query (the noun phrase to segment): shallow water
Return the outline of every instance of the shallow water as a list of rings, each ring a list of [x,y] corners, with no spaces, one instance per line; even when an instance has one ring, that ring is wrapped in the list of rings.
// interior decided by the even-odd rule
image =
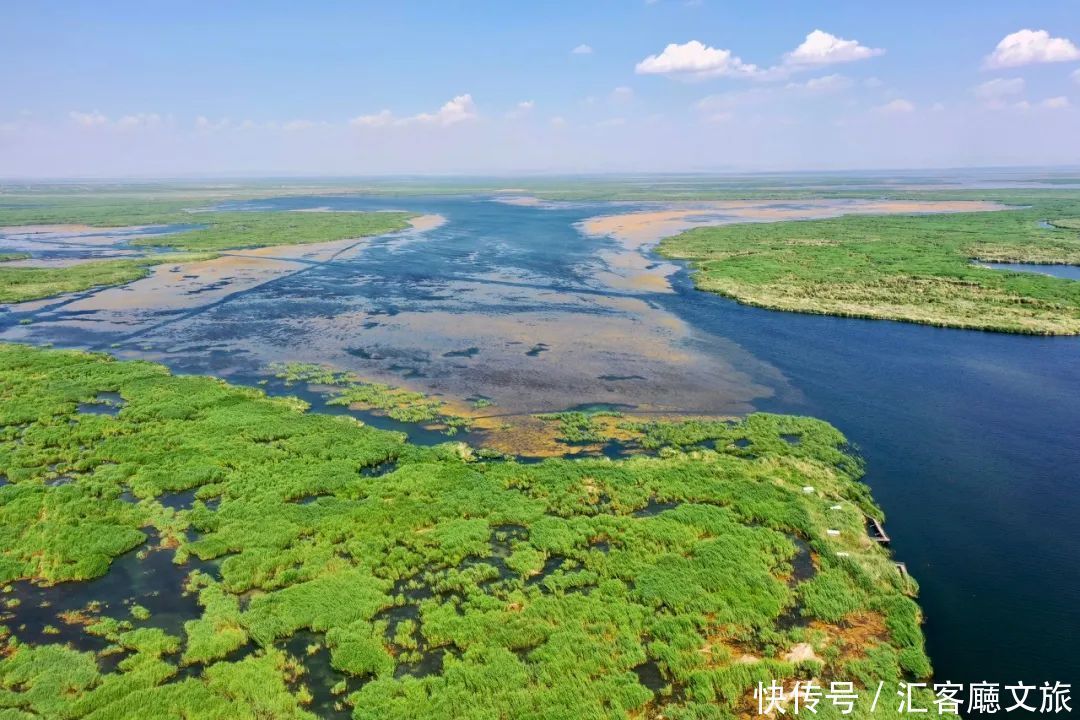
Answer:
[[[7,267],[22,266],[58,266],[91,259],[138,257],[153,253],[162,252],[163,248],[134,245],[130,242],[139,238],[174,234],[200,228],[199,224],[173,224],[169,225],[137,226],[112,228],[89,228],[81,226],[50,225],[33,227],[28,230],[11,227],[0,227],[0,252],[25,252],[32,256],[27,259],[8,263]]]
[[[993,263],[988,262],[979,264],[987,268],[1004,271],[1034,273],[1072,280],[1080,280],[1080,266],[1043,264],[1015,263]]]
[[[1025,337],[766,311],[696,291],[684,269],[659,286],[634,280],[660,261],[608,238],[584,236],[575,225],[591,217],[656,205],[584,203],[516,205],[475,197],[399,198],[311,197],[262,200],[257,205],[276,208],[399,209],[444,215],[448,222],[424,233],[406,232],[368,240],[332,257],[289,259],[294,267],[240,283],[228,272],[207,279],[220,286],[176,304],[132,286],[22,306],[0,316],[0,339],[90,347],[163,362],[182,372],[211,372],[253,385],[268,362],[283,360],[323,361],[377,379],[458,398],[492,398],[491,414],[547,412],[585,405],[617,406],[658,413],[738,413],[758,409],[820,416],[838,426],[866,456],[870,486],[887,515],[893,550],[920,583],[930,653],[939,678],[955,681],[1071,681],[1076,674],[1074,639],[1080,636],[1080,532],[1080,433],[1079,339]],[[408,429],[421,442],[444,439]],[[290,391],[319,402],[301,387]]]

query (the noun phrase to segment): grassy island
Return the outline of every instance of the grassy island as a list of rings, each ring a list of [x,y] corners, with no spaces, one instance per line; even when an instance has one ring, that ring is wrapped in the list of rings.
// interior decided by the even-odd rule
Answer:
[[[148,276],[153,266],[167,262],[176,263],[188,262],[213,257],[207,254],[171,253],[133,259],[90,261],[64,266],[34,267],[27,266],[13,267],[0,267],[0,303],[17,303],[100,287],[120,285]]]
[[[759,681],[840,680],[871,687],[884,680],[891,699],[898,681],[929,676],[913,585],[866,534],[864,515],[880,516],[842,435],[823,421],[758,413],[743,420],[634,426],[645,453],[626,460],[483,461],[461,442],[423,448],[347,417],[308,413],[305,403],[203,377],[175,377],[160,365],[86,353],[0,344],[0,714],[1,718],[402,718],[727,718],[756,714],[752,691]],[[865,692],[856,717],[893,717],[894,702],[871,713]],[[821,717],[841,717],[835,707],[822,705]]]
[[[103,195],[86,198],[45,197],[33,202],[24,197],[0,203],[0,227],[10,228],[39,225],[73,225],[104,230],[137,227],[175,227],[177,231],[142,235],[128,240],[131,246],[166,249],[204,255],[184,255],[179,252],[156,252],[145,257],[90,261],[56,267],[5,267],[2,262],[30,257],[25,253],[0,255],[0,303],[20,302],[98,287],[124,284],[148,275],[150,266],[167,262],[183,262],[210,257],[204,253],[272,246],[320,243],[372,236],[407,229],[411,213],[395,212],[244,212],[208,210],[193,212],[181,201],[121,199]]]
[[[1080,199],[1033,195],[988,197],[1028,207],[1009,211],[913,216],[848,216],[835,219],[735,225],[695,229],[662,241],[658,251],[666,257],[691,261],[696,287],[733,298],[741,303],[779,310],[902,321],[952,327],[1030,334],[1080,334],[1080,282],[1024,272],[1007,272],[981,267],[972,261],[1056,264],[1080,264]]]

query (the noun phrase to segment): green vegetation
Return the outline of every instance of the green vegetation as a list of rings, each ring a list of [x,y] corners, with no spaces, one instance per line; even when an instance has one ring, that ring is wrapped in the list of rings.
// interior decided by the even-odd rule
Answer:
[[[325,242],[364,237],[402,230],[408,227],[411,214],[399,212],[226,212],[204,209],[193,213],[186,201],[105,194],[73,197],[49,194],[40,197],[12,195],[0,197],[0,227],[40,224],[75,224],[103,228],[139,226],[186,226],[178,232],[148,235],[132,239],[131,245],[168,248],[191,253],[209,253],[235,249]],[[167,262],[187,262],[213,256],[173,253],[156,254],[142,258],[93,261],[60,267],[0,267],[0,303],[15,303],[98,287],[123,284],[148,276],[150,266]],[[26,253],[0,254],[0,262],[30,257]]]
[[[555,438],[561,442],[571,444],[591,444],[602,443],[611,439],[600,422],[603,418],[622,418],[622,413],[605,410],[586,410],[584,411],[567,411],[556,413],[545,414],[537,416],[541,420],[558,423],[558,434]]]
[[[314,387],[327,390],[331,396],[327,405],[353,406],[357,408],[383,412],[389,417],[400,422],[442,426],[447,435],[454,435],[460,430],[469,428],[469,419],[448,412],[444,403],[423,393],[377,383],[366,382],[353,373],[336,371],[322,365],[298,362],[275,363],[269,368],[276,378],[285,380],[287,384],[302,382]]]
[[[730,297],[746,304],[787,311],[896,320],[943,326],[1031,334],[1080,334],[1080,283],[1033,273],[1004,272],[977,266],[972,260],[1037,263],[1080,264],[1080,198],[1074,192],[1049,195],[1015,194],[989,198],[1030,205],[1022,209],[994,212],[917,216],[850,216],[827,220],[732,225],[695,229],[663,241],[658,248],[663,256],[691,261],[696,287]],[[1039,225],[1048,218],[1053,227]]]
[[[17,252],[13,253],[0,253],[0,263],[29,259],[32,256],[28,253]]]
[[[132,240],[133,245],[166,247],[189,251],[219,251],[231,249],[324,242],[363,237],[405,229],[412,214],[400,212],[352,212],[220,211],[206,206],[207,198],[194,205],[186,200],[169,199],[170,193],[164,192],[147,197],[122,194],[98,193],[75,197],[53,194],[29,198],[12,194],[0,198],[0,227],[45,224],[73,224],[104,228],[139,226],[187,226],[181,232],[146,236]]]
[[[132,241],[136,245],[169,247],[190,251],[220,251],[243,248],[318,243],[371,236],[402,230],[408,227],[411,214],[398,212],[256,212],[209,212],[183,218],[175,218],[173,222],[198,222],[206,227],[175,234],[162,234],[146,236]]]
[[[207,255],[174,253],[166,255],[154,255],[145,258],[93,261],[63,266],[39,267],[0,267],[0,303],[17,303],[100,287],[124,284],[148,276],[153,266],[158,264],[190,262],[211,257]]]
[[[552,459],[540,463],[480,462],[456,442],[425,448],[344,417],[309,414],[301,403],[203,377],[176,377],[157,364],[115,360],[105,355],[0,344],[0,580],[17,599],[32,582],[84,581],[105,574],[114,560],[147,541],[174,550],[175,569],[198,602],[182,625],[156,624],[161,615],[87,597],[84,609],[57,618],[60,635],[28,640],[21,612],[45,612],[40,603],[7,604],[0,617],[7,628],[0,658],[0,718],[312,718],[316,700],[361,719],[486,718],[727,718],[753,712],[752,690],[759,681],[852,680],[895,696],[895,682],[929,674],[912,587],[865,532],[863,513],[877,513],[839,432],[820,421],[755,414],[742,422],[662,429],[657,423],[636,428],[660,454],[621,461]],[[117,415],[79,412],[80,404],[109,400],[119,392]],[[896,706],[868,709],[871,693],[864,693],[858,717],[893,717]],[[195,491],[189,509],[167,504],[184,491]],[[822,704],[822,717],[839,718],[836,708]],[[294,368],[296,380],[324,380]]]

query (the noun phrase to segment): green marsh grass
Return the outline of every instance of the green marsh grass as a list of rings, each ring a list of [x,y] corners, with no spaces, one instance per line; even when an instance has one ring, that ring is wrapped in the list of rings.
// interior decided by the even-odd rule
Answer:
[[[0,583],[82,582],[106,574],[113,560],[152,538],[171,548],[199,608],[178,630],[163,630],[139,612],[86,602],[84,626],[66,626],[108,645],[103,651],[78,650],[62,638],[24,642],[17,607],[5,608],[5,647],[0,656],[0,718],[309,718],[314,685],[305,670],[309,652],[292,655],[281,644],[304,632],[328,648],[336,700],[356,718],[641,717],[722,718],[748,712],[755,683],[808,677],[888,684],[929,673],[916,605],[887,553],[865,536],[863,512],[877,512],[840,432],[818,420],[758,414],[737,422],[666,429],[656,423],[636,429],[659,452],[621,460],[476,461],[456,443],[426,448],[344,417],[306,413],[304,405],[210,378],[173,376],[160,365],[80,352],[0,345],[0,540]],[[124,403],[115,416],[77,412],[101,393],[119,393]],[[167,493],[195,490],[192,508],[175,510],[161,503]],[[635,670],[652,663],[659,671],[660,689],[643,686]],[[811,576],[794,578],[794,562],[799,552],[810,552]],[[818,659],[786,660],[791,647],[810,642]],[[853,637],[851,627],[875,627],[873,637]],[[360,470],[388,463],[390,471],[371,477]],[[113,670],[98,664],[112,654],[121,656]],[[209,570],[187,570],[191,557]]]
[[[988,198],[1028,206],[1004,211],[932,215],[849,216],[826,220],[744,224],[694,229],[661,242],[659,252],[667,258],[688,260],[697,288],[724,295],[746,304],[786,311],[903,321],[941,326],[1029,334],[1080,334],[1080,282],[1031,273],[997,271],[976,265],[975,260],[1026,263],[1080,264],[1080,199],[1075,194],[1059,193],[1050,196],[1034,194],[994,195]],[[1048,218],[1052,227],[1039,225]]]

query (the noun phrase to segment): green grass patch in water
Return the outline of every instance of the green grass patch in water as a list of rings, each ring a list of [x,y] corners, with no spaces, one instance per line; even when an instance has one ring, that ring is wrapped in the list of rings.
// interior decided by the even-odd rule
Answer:
[[[93,260],[61,267],[3,267],[2,262],[30,257],[23,253],[0,255],[0,303],[16,303],[99,287],[121,285],[148,276],[151,266],[167,262],[183,263],[212,257],[212,253],[236,249],[318,243],[366,237],[407,229],[412,214],[401,212],[299,212],[277,211],[224,212],[211,209],[194,213],[186,202],[172,200],[123,198],[102,194],[89,197],[66,197],[61,195],[0,200],[0,227],[42,224],[74,224],[109,229],[138,226],[196,225],[177,233],[152,234],[129,239],[129,245],[165,248],[197,254],[165,253],[142,258]]]
[[[1059,193],[1052,195],[1027,194],[995,195],[986,198],[1029,206],[1021,209],[976,213],[893,216],[849,216],[825,220],[743,224],[695,229],[662,241],[658,250],[665,257],[690,261],[696,286],[750,305],[797,312],[895,320],[941,326],[1030,334],[1080,334],[1080,282],[1029,273],[1003,272],[978,266],[973,260],[1025,263],[1080,264],[1080,195]],[[1040,220],[1049,218],[1051,227],[1041,227]]]
[[[453,435],[462,430],[469,430],[470,424],[468,419],[449,412],[443,402],[424,393],[378,383],[364,381],[353,373],[336,371],[328,367],[311,363],[288,362],[271,364],[270,373],[289,384],[300,382],[313,386],[327,388],[331,396],[326,404],[342,406],[356,406],[363,409],[379,411],[399,422],[442,426],[446,434]]]
[[[474,462],[457,442],[426,448],[344,417],[307,413],[304,405],[206,377],[173,376],[160,365],[87,353],[0,345],[0,572],[0,581],[14,591],[28,583],[83,582],[108,573],[113,560],[153,537],[175,550],[174,566],[198,601],[194,614],[175,629],[155,624],[164,611],[112,610],[88,593],[80,625],[66,626],[69,635],[26,641],[19,605],[4,608],[5,646],[0,656],[0,715],[13,718],[312,718],[315,703],[361,718],[628,717],[729,717],[749,711],[755,683],[806,678],[885,684],[891,698],[900,679],[929,674],[912,586],[897,573],[887,552],[866,538],[863,512],[876,512],[840,432],[818,420],[757,414],[730,425],[639,430],[666,455],[608,459]],[[118,393],[124,403],[115,415],[78,412],[104,393]],[[163,499],[194,490],[191,509],[172,509]],[[804,643],[814,649],[813,659],[791,654]],[[367,476],[361,470],[388,464],[388,472]]]

